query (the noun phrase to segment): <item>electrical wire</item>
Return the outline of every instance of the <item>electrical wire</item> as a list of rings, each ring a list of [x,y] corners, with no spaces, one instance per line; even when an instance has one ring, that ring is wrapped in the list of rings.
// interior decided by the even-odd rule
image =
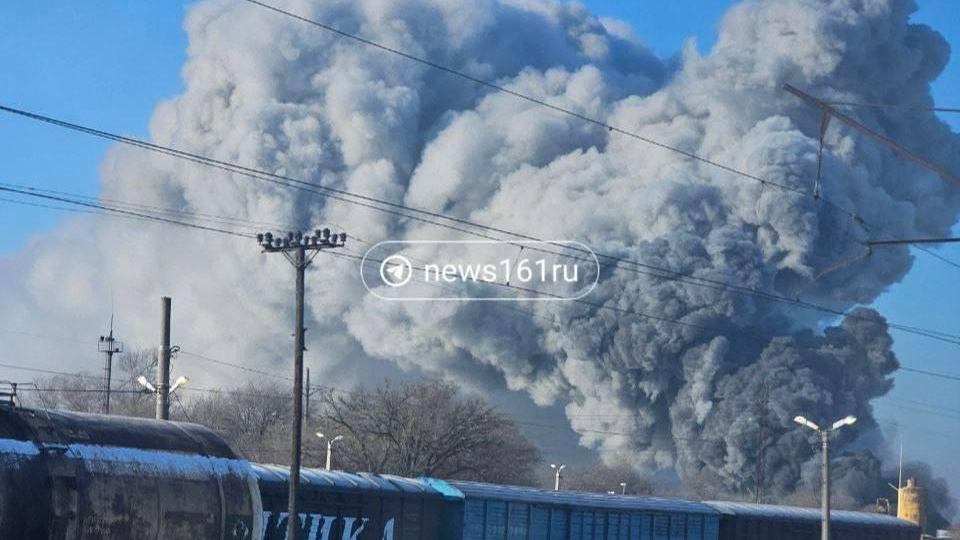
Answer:
[[[605,128],[609,131],[624,135],[658,147],[678,153],[686,157],[759,182],[762,187],[769,185],[804,195],[808,194],[801,189],[784,185],[750,174],[676,147],[671,146],[574,111],[510,89],[504,86],[472,76],[467,73],[373,41],[306,17],[294,13],[258,0],[243,0],[249,3],[295,19],[336,34],[445,72],[457,76],[486,87],[553,110]],[[882,107],[947,112],[960,112],[960,109],[937,107],[908,107],[873,103],[829,102],[823,103],[850,106]],[[824,200],[828,205],[862,223],[862,218],[856,213]],[[927,250],[922,250],[941,261],[956,267],[960,267],[957,263]],[[814,200],[823,200],[819,192],[815,192]],[[845,121],[850,119],[843,115],[839,115]],[[821,134],[821,153],[822,151],[822,132]]]
[[[33,186],[0,182],[0,186],[10,187],[32,192],[56,195],[84,200],[92,202],[107,203],[117,207],[128,209],[153,212],[162,215],[188,218],[195,221],[205,221],[227,225],[251,225],[260,228],[269,227],[285,232],[295,232],[299,229],[304,229],[309,227],[298,226],[287,223],[282,223],[258,221],[239,217],[171,209],[154,205],[128,202],[110,198],[91,196],[56,190],[40,188]],[[5,202],[19,203],[59,210],[75,210],[70,207],[46,205],[1,198]],[[90,213],[103,214],[98,211],[90,211]]]
[[[617,132],[744,177],[758,181],[764,186],[769,185],[807,195],[805,191],[780,184],[713,161],[679,148],[673,147],[620,128],[599,120],[510,89],[492,82],[476,78],[462,71],[375,42],[257,0],[244,1],[357,41],[469,80],[473,82],[606,128],[612,132]],[[127,137],[9,107],[0,106],[0,110],[56,125],[181,158],[238,173],[284,180],[295,183],[301,187],[305,186],[388,206],[501,233],[524,237],[516,233],[442,214],[353,193],[241,166]],[[372,206],[374,209],[436,225],[439,223]],[[836,207],[860,223],[864,223],[857,213]],[[597,253],[597,256],[622,262],[634,262]],[[469,233],[465,230],[447,225],[447,228]],[[344,200],[354,205],[358,201]],[[813,197],[819,201],[823,197]],[[338,197],[331,197],[340,200],[345,199]],[[936,256],[946,262],[945,258]]]
[[[99,203],[86,202],[65,197],[46,194],[32,193],[28,191],[10,187],[0,186],[0,191],[13,193],[57,201],[92,208],[103,211],[125,215],[134,217],[139,219],[143,219],[214,232],[235,236],[249,238],[255,238],[254,234],[246,234],[220,228],[184,222],[169,218],[137,212],[120,208],[115,208]]]
[[[878,324],[884,323],[877,319],[804,301],[721,281],[684,274],[675,271],[625,259],[615,258],[617,263],[630,263],[641,268],[628,268],[616,265],[620,268],[664,280],[669,280],[717,290],[722,290],[777,302],[789,304],[837,316],[841,316]],[[218,232],[246,238],[253,238],[254,234],[226,230],[221,228],[204,226],[169,218],[160,217],[105,205],[78,200],[80,196],[59,191],[60,195],[53,195],[29,186],[9,187],[14,184],[0,183],[0,190],[5,190],[28,196],[54,200],[84,206],[95,206],[106,213],[115,212],[125,217],[150,221],[158,220],[164,223],[195,228],[211,232]],[[960,345],[960,335],[953,334],[886,321],[889,328],[953,344]],[[529,249],[559,255],[566,255],[559,252],[534,248]],[[645,271],[646,267],[662,273]],[[598,253],[597,257],[614,258]],[[562,244],[551,244],[561,248],[566,246]],[[541,241],[532,237],[526,237],[536,241]],[[191,215],[187,211],[180,214]],[[510,233],[520,237],[520,233]]]
[[[355,41],[467,80],[495,91],[503,93],[542,107],[570,116],[613,132],[678,154],[695,161],[768,185],[807,196],[807,191],[768,180],[680,148],[643,136],[638,133],[619,127],[604,121],[546,101],[493,82],[475,77],[465,72],[374,41],[297,14],[258,0],[242,0],[249,3]],[[852,217],[860,218],[854,213],[836,206],[836,208]]]
[[[600,304],[579,299],[577,302],[600,309],[614,309],[623,314],[631,314],[650,319],[706,330],[712,329],[705,326],[631,310],[625,310],[604,304]],[[960,345],[960,337],[954,335],[891,323],[887,323],[891,328],[954,344]],[[192,227],[211,232],[218,232],[238,236],[251,237],[242,234],[217,228],[212,228],[166,218],[162,218],[163,223]],[[28,190],[0,186],[0,190],[9,190],[30,196],[45,198],[71,203],[76,202],[72,198],[33,192]],[[150,215],[121,210],[119,213],[137,218],[150,219]],[[855,318],[860,318],[870,322],[878,322],[871,318],[844,313],[839,310],[831,310],[837,315],[846,315]],[[541,291],[526,290],[525,292],[541,295],[546,295],[560,298],[562,297]],[[115,210],[111,207],[97,204],[96,206],[110,212]],[[339,254],[348,257],[356,259],[363,259],[357,255]],[[749,335],[744,329],[731,332]],[[767,337],[754,336],[767,342]],[[512,289],[525,290],[522,288],[513,286]],[[96,203],[83,203],[93,205]]]
[[[960,113],[960,108],[929,106],[914,106],[891,104],[863,102],[839,101],[823,101],[827,104],[835,106],[872,108],[895,109],[907,111],[942,112],[955,113]]]
[[[920,369],[903,367],[901,366],[898,370],[914,373],[922,374],[954,381],[960,381],[960,376],[950,375],[927,370],[922,370]]]

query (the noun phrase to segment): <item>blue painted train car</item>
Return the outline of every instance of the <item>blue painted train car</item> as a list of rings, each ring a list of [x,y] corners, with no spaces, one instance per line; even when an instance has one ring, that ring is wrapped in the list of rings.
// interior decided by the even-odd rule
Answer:
[[[299,527],[304,540],[717,540],[720,512],[704,504],[678,499],[591,494],[428,478],[410,479],[386,475],[305,469],[302,474]],[[287,526],[287,493],[288,469],[277,466],[254,465],[258,477],[263,505],[263,540],[285,540]]]
[[[717,501],[707,501],[706,504],[722,513],[719,540],[765,540],[772,539],[795,540],[815,540],[821,537],[821,514],[820,509],[786,506]],[[883,514],[831,510],[831,538],[838,540],[918,540],[922,534],[918,524]]]
[[[382,540],[459,539],[461,523],[459,519],[463,502],[462,496],[451,489],[446,491],[435,481],[365,473],[303,469],[298,500],[299,540]],[[272,465],[254,465],[253,469],[258,478],[262,504],[262,530],[255,540],[283,540],[287,539],[289,468]]]
[[[716,540],[719,528],[719,512],[704,504],[685,500],[653,497],[639,497],[550,490],[450,480],[449,484],[463,494],[463,540]]]
[[[429,478],[409,479],[394,476],[306,469],[302,475],[301,540],[817,540],[820,536],[819,509],[725,502],[695,502],[682,499],[594,494]],[[919,540],[921,531],[915,524],[886,515],[834,510],[832,536],[839,540]],[[263,504],[264,540],[286,540],[287,469],[276,466],[253,466],[259,478]]]

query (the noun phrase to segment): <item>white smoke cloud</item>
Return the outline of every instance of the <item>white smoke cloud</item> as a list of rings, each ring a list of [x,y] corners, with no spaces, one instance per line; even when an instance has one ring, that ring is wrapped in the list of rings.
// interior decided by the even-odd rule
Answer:
[[[945,234],[960,210],[960,191],[851,131],[833,125],[827,134],[823,201],[758,183],[336,36],[242,2],[211,0],[191,6],[185,24],[190,40],[182,94],[158,105],[150,125],[151,140],[215,158],[543,237],[577,239],[602,252],[710,279],[845,308],[870,301],[907,272],[912,261],[906,249],[888,249],[860,259],[864,239]],[[729,492],[752,489],[749,467],[756,452],[751,400],[763,382],[770,386],[771,445],[767,457],[771,490],[784,495],[805,485],[801,469],[814,455],[788,420],[799,412],[827,418],[854,413],[863,418],[839,443],[841,447],[875,428],[868,401],[887,392],[896,363],[885,326],[851,319],[814,336],[822,314],[615,267],[605,270],[590,302],[684,321],[684,326],[581,304],[556,302],[526,306],[536,315],[482,303],[387,303],[365,294],[354,262],[321,256],[309,277],[309,361],[329,380],[344,384],[401,372],[443,374],[475,388],[523,390],[538,405],[562,405],[582,444],[608,455],[628,452],[642,468],[676,468],[682,477],[714,478]],[[785,185],[812,191],[816,160],[819,113],[780,89],[784,81],[836,99],[929,105],[929,84],[946,62],[950,48],[934,30],[907,22],[914,3],[907,0],[772,0],[738,4],[724,17],[713,50],[702,56],[691,45],[676,60],[658,60],[622,22],[598,19],[580,5],[531,0],[277,1],[282,7],[555,104]],[[0,305],[0,323],[9,328],[27,319],[85,334],[115,297],[128,341],[154,343],[157,296],[174,296],[174,332],[183,347],[270,369],[286,364],[292,278],[285,260],[260,255],[254,243],[160,226],[82,216],[39,238],[0,266],[21,288]],[[113,147],[102,164],[103,196],[190,211],[301,225],[331,223],[366,241],[457,237],[450,231],[129,148]],[[953,170],[960,170],[960,139],[931,114],[856,111],[859,119]],[[874,478],[879,468],[851,456],[849,470]],[[213,370],[205,378],[213,382],[238,373]],[[867,227],[830,206],[855,210]]]

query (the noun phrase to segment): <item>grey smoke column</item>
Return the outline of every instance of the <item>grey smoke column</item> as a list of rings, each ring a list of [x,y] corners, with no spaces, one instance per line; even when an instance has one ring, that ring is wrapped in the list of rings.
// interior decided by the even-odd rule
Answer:
[[[850,131],[834,127],[828,132],[823,195],[834,205],[857,210],[870,229],[810,198],[759,184],[354,43],[241,2],[214,0],[191,6],[185,26],[191,41],[182,94],[158,105],[150,126],[153,140],[204,154],[544,237],[581,240],[600,251],[707,278],[847,308],[871,300],[906,273],[912,261],[906,249],[891,249],[861,258],[865,238],[944,235],[960,208],[959,191]],[[743,494],[752,488],[757,439],[748,413],[762,383],[769,385],[770,442],[766,457],[769,492],[778,497],[806,486],[804,473],[817,458],[789,419],[798,412],[817,420],[855,413],[861,422],[837,438],[836,488],[861,502],[862,485],[879,477],[878,459],[868,452],[844,454],[844,447],[876,426],[868,402],[888,391],[897,364],[885,326],[857,320],[829,321],[816,312],[619,268],[606,269],[591,302],[674,318],[695,326],[682,326],[572,303],[530,305],[536,316],[483,304],[390,304],[363,295],[355,264],[337,260],[324,265],[311,280],[332,285],[309,300],[311,336],[326,340],[310,354],[341,377],[362,377],[387,361],[403,370],[439,372],[475,387],[521,389],[540,405],[563,403],[571,426],[584,430],[580,442],[609,456],[627,452],[639,468],[673,468],[687,481]],[[692,45],[668,62],[652,56],[624,23],[596,18],[579,5],[537,1],[447,0],[276,0],[284,7],[656,139],[786,185],[812,190],[819,114],[779,89],[785,80],[818,95],[848,100],[928,105],[928,84],[948,59],[948,46],[934,30],[907,22],[914,2],[904,0],[773,0],[738,4],[721,21],[717,44],[703,56]],[[178,245],[176,253],[134,253],[123,264],[103,268],[97,258],[119,226],[94,218],[80,218],[7,264],[27,286],[0,308],[0,323],[35,312],[66,328],[75,328],[107,286],[149,291],[162,288],[192,307],[176,325],[195,349],[282,361],[267,323],[284,317],[285,284],[268,281],[257,254],[245,243],[158,228],[138,229],[139,245]],[[104,196],[269,222],[331,223],[362,240],[449,238],[453,233],[129,149],[113,148],[103,164]],[[856,110],[858,118],[952,170],[960,170],[958,138],[931,114]],[[78,291],[49,303],[44,292],[55,286]],[[63,249],[88,232],[104,242]],[[126,335],[148,334],[135,326]]]

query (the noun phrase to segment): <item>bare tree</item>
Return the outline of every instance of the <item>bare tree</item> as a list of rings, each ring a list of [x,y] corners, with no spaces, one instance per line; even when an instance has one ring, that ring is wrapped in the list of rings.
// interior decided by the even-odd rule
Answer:
[[[344,435],[344,439],[337,442],[334,463],[337,468],[414,476],[418,475],[532,485],[540,452],[512,421],[480,398],[463,396],[455,384],[433,380],[384,385],[373,389],[357,389],[351,392],[322,394],[313,402],[311,417],[304,430],[304,456],[306,465],[323,466],[327,442],[313,435],[320,430],[329,437]],[[209,391],[186,386],[175,394],[171,418],[199,423],[218,431],[249,460],[286,465],[289,459],[289,430],[292,422],[289,387],[261,382]],[[153,395],[143,391],[135,381],[141,374],[150,379],[157,362],[154,350],[140,350],[118,355],[111,409],[112,414],[152,418],[155,409]],[[103,398],[102,383],[95,375],[71,377],[55,376],[37,381],[43,391],[32,394],[29,405],[85,412],[100,412]]]
[[[611,460],[607,463],[600,461],[581,466],[570,466],[565,469],[562,487],[567,490],[603,493],[613,492],[617,494],[625,493],[632,495],[653,495],[653,487],[650,481],[639,473],[630,463],[626,455]],[[540,483],[543,487],[552,488],[554,484],[554,472],[543,464],[540,468]],[[625,486],[620,485],[625,482]]]
[[[480,398],[462,396],[458,386],[448,382],[428,380],[395,384],[386,383],[375,389],[359,389],[345,393],[328,393],[321,398],[322,423],[328,425],[330,434],[341,434],[346,438],[339,443],[339,463],[346,468],[411,476],[425,475],[446,478],[469,479],[509,483],[530,483],[533,479],[533,467],[538,458],[538,450],[517,428],[514,423]]]
[[[22,388],[23,403],[32,407],[66,410],[78,412],[96,413],[101,412],[105,395],[103,381],[97,374],[82,373],[75,375],[54,375],[35,379],[33,385]],[[156,356],[154,351],[147,349],[128,351],[116,356],[111,398],[111,413],[123,416],[152,417],[154,413],[153,398],[143,392],[141,387],[135,381],[138,376],[147,374],[156,363]]]
[[[261,382],[257,383],[250,382],[243,386],[208,393],[194,397],[189,402],[187,417],[190,421],[202,424],[219,432],[250,460],[261,462],[287,464],[289,457],[289,432],[291,416],[289,390],[283,386]]]

